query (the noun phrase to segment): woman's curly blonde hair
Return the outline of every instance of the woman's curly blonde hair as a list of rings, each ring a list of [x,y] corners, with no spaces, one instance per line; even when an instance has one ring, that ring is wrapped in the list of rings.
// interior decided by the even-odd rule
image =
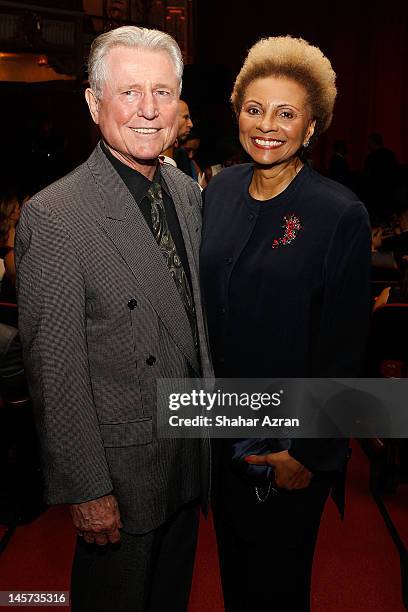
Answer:
[[[334,104],[337,92],[335,83],[336,75],[328,59],[319,48],[313,46],[303,39],[288,35],[261,39],[252,46],[236,79],[231,97],[231,101],[237,117],[241,110],[246,90],[250,83],[256,79],[273,76],[290,78],[303,86],[307,93],[307,100],[316,123],[313,140],[329,127],[332,119]]]

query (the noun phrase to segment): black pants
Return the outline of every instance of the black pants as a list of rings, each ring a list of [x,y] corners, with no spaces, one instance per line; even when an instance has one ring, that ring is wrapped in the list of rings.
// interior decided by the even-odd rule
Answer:
[[[78,538],[72,573],[71,592],[72,612],[183,612],[187,610],[193,570],[198,528],[199,508],[198,501],[186,505],[163,525],[147,534],[139,535],[127,534],[122,529],[120,545],[101,547],[86,544],[82,539]]]
[[[226,612],[252,612],[259,609],[268,612],[308,612],[310,608],[310,586],[313,556],[322,512],[331,486],[317,477],[307,489],[292,491],[281,491],[276,494],[270,494],[265,502],[258,502],[254,486],[248,484],[232,473],[225,470],[222,476],[218,475],[213,504],[225,607]]]

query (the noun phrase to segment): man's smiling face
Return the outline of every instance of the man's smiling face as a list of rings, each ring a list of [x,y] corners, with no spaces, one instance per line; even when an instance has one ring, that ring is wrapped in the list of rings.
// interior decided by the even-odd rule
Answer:
[[[177,122],[179,91],[179,85],[174,65],[169,55],[163,51],[152,51],[118,46],[110,50],[106,58],[106,78],[101,99],[97,99],[91,90],[87,89],[86,96],[92,117],[99,126],[104,140],[113,155],[129,166],[137,170],[149,178],[153,176],[157,158],[161,153],[175,141],[177,134]]]

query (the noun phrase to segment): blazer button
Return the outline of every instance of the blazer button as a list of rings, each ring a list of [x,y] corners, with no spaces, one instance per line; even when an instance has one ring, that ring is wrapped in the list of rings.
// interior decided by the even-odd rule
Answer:
[[[227,265],[231,265],[233,262],[233,258],[231,257],[227,258],[226,261]]]
[[[127,306],[128,304],[129,309],[132,310],[136,308],[137,306],[137,300],[134,298],[133,298],[129,300]]]
[[[155,361],[156,363],[156,358],[154,356],[150,355],[146,360],[146,364],[150,366],[154,365]]]

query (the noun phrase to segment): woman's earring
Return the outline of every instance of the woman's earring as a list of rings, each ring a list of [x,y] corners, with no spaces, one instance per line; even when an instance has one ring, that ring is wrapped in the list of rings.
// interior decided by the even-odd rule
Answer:
[[[310,143],[310,139],[308,139],[303,143],[303,147],[306,148],[308,147]]]

